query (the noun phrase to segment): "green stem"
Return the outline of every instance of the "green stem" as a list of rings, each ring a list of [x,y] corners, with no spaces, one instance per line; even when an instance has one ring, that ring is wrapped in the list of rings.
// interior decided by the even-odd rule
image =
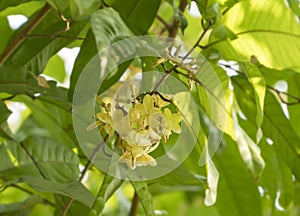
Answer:
[[[134,195],[132,201],[131,208],[129,213],[128,216],[135,216],[137,215],[137,211],[139,202],[139,198],[137,193],[135,190]]]

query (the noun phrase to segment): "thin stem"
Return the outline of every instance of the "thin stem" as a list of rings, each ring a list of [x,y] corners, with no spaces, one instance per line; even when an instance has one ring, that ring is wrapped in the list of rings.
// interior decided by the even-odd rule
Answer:
[[[57,35],[56,33],[54,34],[29,34],[25,36],[29,37],[42,38],[46,37],[53,38],[62,38],[66,39],[79,40],[89,40],[88,38],[82,37],[78,37],[63,35]]]
[[[51,6],[48,4],[46,4],[36,16],[31,20],[30,20],[24,28],[17,36],[6,48],[3,52],[0,57],[0,65],[4,65],[3,64],[6,60],[15,50],[23,41],[26,37],[38,24],[47,14],[51,9]]]
[[[175,38],[178,33],[179,24],[177,20],[175,19],[173,19],[173,23],[171,24],[169,29],[168,30],[170,39],[171,38]],[[184,13],[184,11],[188,4],[187,0],[181,0],[179,4],[178,8],[181,13]]]
[[[47,179],[45,175],[40,167],[37,162],[27,149],[23,143],[21,142],[20,144],[22,148],[30,158],[34,164],[35,166],[38,170],[41,176],[45,179]]]
[[[135,216],[137,215],[137,211],[139,202],[139,198],[137,193],[135,190],[134,195],[132,201],[131,208],[129,213],[128,216]]]
[[[165,67],[162,68],[164,68],[166,73],[164,75],[158,82],[153,89],[152,92],[157,92],[157,91],[159,87],[162,83],[174,70],[175,69],[179,66],[176,65],[172,67],[172,68],[168,70],[167,71]]]
[[[88,160],[88,161],[81,173],[80,177],[79,177],[78,181],[81,182],[87,173],[89,169],[92,164],[92,162],[94,158],[99,150],[101,146],[103,146],[106,141],[107,141],[108,137],[108,135],[106,135],[106,136],[100,144],[96,146]],[[61,212],[61,216],[65,216],[66,215],[74,200],[73,198],[70,198],[65,205]]]

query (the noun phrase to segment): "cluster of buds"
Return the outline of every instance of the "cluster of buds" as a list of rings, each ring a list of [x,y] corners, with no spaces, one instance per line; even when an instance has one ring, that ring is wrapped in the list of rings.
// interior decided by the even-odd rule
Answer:
[[[119,163],[126,163],[131,169],[135,169],[138,166],[156,166],[157,162],[149,153],[155,150],[161,142],[166,142],[172,133],[181,133],[180,123],[182,119],[180,112],[172,111],[177,109],[166,96],[159,93],[147,93],[135,99],[131,102],[128,111],[117,102],[113,110],[111,108],[111,104],[106,104],[99,100],[100,105],[104,108],[103,112],[96,113],[96,122],[89,126],[88,130],[99,126],[100,130],[104,130],[109,137],[117,136],[117,142],[122,149],[122,153],[119,159]]]

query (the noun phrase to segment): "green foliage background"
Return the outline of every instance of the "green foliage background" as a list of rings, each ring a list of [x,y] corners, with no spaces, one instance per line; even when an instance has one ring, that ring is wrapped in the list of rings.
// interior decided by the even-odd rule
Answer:
[[[269,215],[300,215],[300,29],[299,20],[300,12],[298,0],[275,0],[271,1],[249,0],[92,0],[42,0],[38,1],[24,0],[0,0],[0,188],[0,215],[190,215],[250,216]],[[146,34],[160,34],[180,39],[200,50],[215,70],[223,86],[226,100],[224,106],[216,105],[218,109],[226,111],[226,128],[219,127],[218,119],[210,118],[210,104],[203,92],[208,86],[196,85],[192,92],[198,103],[202,127],[199,133],[199,143],[184,163],[171,173],[161,178],[145,182],[131,182],[119,180],[107,175],[92,165],[81,150],[74,133],[72,121],[72,99],[77,80],[85,66],[96,53],[121,38]],[[211,120],[215,125],[215,134],[225,132],[220,147],[209,163],[204,166],[198,164],[202,148],[206,143]],[[57,54],[60,49],[80,47],[71,76],[67,75],[62,60]],[[127,62],[120,66],[115,74],[108,77],[101,89],[102,93],[116,83],[131,63]],[[10,28],[7,17],[16,14],[25,15],[29,20],[15,31]],[[23,106],[19,122],[12,127],[8,122],[13,106]],[[196,18],[188,12],[193,3],[201,12]],[[142,60],[152,64],[158,59],[150,58]],[[71,83],[68,88],[60,86],[67,80]],[[51,78],[45,83],[41,75]],[[189,85],[187,79],[182,79],[183,84]],[[202,33],[201,42],[196,42]]]

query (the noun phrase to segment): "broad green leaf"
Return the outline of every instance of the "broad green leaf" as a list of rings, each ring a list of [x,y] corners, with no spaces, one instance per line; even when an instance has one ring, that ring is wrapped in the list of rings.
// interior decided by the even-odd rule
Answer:
[[[78,163],[78,159],[76,155],[70,150],[60,144],[56,143],[49,139],[36,137],[30,137],[22,142],[23,148],[22,148],[21,144],[13,141],[9,141],[5,144],[1,144],[1,151],[0,176],[9,179],[16,179],[24,175],[29,175],[39,177],[41,178],[41,171],[47,179],[59,182],[65,182],[72,181],[77,179],[79,174]],[[25,147],[29,154],[24,149]],[[35,162],[38,164],[37,166]],[[30,158],[29,153],[31,156]]]
[[[263,116],[264,100],[266,88],[266,82],[259,70],[255,65],[247,62],[241,62],[240,65],[242,71],[244,71],[249,81],[253,87],[256,107],[256,124],[259,129],[261,125],[263,120]]]
[[[294,196],[294,191],[292,174],[289,168],[272,146],[267,143],[265,137],[260,144],[262,151],[262,155],[266,163],[266,165],[262,175],[260,181],[262,185],[266,189],[267,193],[273,201],[274,208],[276,208],[276,199],[278,199],[278,204],[283,208],[287,210],[293,202]],[[279,193],[279,197],[278,194],[276,194]]]
[[[220,152],[216,153],[213,158],[218,171],[220,176],[219,181],[217,199],[216,205],[219,209],[220,215],[225,216],[238,216],[243,215],[245,216],[262,215],[262,207],[257,185],[255,180],[247,169],[244,163],[239,154],[239,152],[235,142],[231,138],[226,135],[224,135],[223,143],[224,147]]]
[[[135,191],[137,194],[139,198],[139,200],[144,210],[146,216],[153,216],[155,215],[154,211],[153,200],[152,196],[149,191],[148,188],[147,183],[143,182],[141,182],[131,181],[132,186],[134,187]]]
[[[213,38],[223,40],[228,39],[233,40],[237,38],[235,34],[227,27],[223,24],[221,23],[217,25],[215,26],[217,27],[214,27],[211,33],[211,37],[215,37]]]
[[[286,80],[288,84],[288,93],[294,96],[297,97],[296,98],[291,97],[288,96],[287,98],[287,102],[292,103],[297,103],[294,105],[289,105],[288,107],[289,117],[290,122],[298,136],[299,138],[300,136],[300,120],[299,122],[300,116],[300,108],[299,110],[300,100],[297,101],[297,98],[300,98],[300,88],[299,84],[300,80],[300,75],[295,73],[289,76],[288,76]]]
[[[113,8],[117,11],[118,11],[122,19],[135,35],[141,35],[145,34],[150,27],[153,22],[156,15],[161,2],[160,0],[131,0],[126,2],[126,6],[124,6],[124,1],[122,0],[115,0],[112,5]]]
[[[10,66],[6,66],[0,67],[0,92],[4,92],[15,95],[16,94],[25,94],[32,95],[37,92],[41,91],[42,88],[38,86],[38,83],[36,79],[30,74],[28,74],[24,67],[19,66],[9,65]]]
[[[285,116],[277,100],[271,93],[267,91],[266,93],[264,111],[264,120],[262,126],[262,130],[265,136],[273,140],[274,144],[274,147],[279,154],[282,158],[288,165],[297,179],[300,179],[300,139],[295,132],[291,125],[289,121]],[[250,121],[254,122],[254,118],[251,119],[250,113],[254,111],[250,111],[255,109],[255,101],[253,93],[253,90],[250,85],[247,81],[245,77],[232,77],[235,92],[239,92],[237,98],[239,104],[247,118]],[[249,109],[249,112],[244,111]]]
[[[62,48],[70,43],[77,38],[74,37],[80,36],[81,31],[83,30],[87,22],[88,21],[81,21],[70,25],[70,30],[62,34],[66,26],[66,22],[62,21],[58,14],[56,10],[52,9],[31,32],[32,36],[28,36],[14,51],[4,63],[5,64],[11,64],[24,65],[27,71],[31,71],[34,75],[40,74],[43,72],[49,59]],[[55,37],[56,35],[58,32],[58,37]],[[53,33],[55,36],[53,38]]]
[[[8,1],[4,0],[1,0],[0,3],[0,11],[1,11],[8,7],[17,6],[17,5],[31,1],[32,0],[12,0]]]
[[[86,1],[78,0],[71,0],[70,3],[70,8],[72,16],[74,20],[80,20],[89,18],[93,12],[95,12],[100,6],[100,1],[96,0],[84,0]]]
[[[7,117],[8,118],[11,113],[11,112],[7,107],[4,102],[0,100],[0,124],[2,124],[2,122],[6,121]]]
[[[6,8],[5,10],[1,11],[0,16],[5,16],[19,14],[29,17],[45,5],[45,2],[43,1],[36,1],[30,0],[24,1],[24,0],[22,1],[18,1],[19,3],[18,5]],[[5,1],[5,0],[1,2],[5,2],[10,3],[14,1]]]
[[[89,207],[91,206],[94,200],[94,198],[93,194],[80,183],[75,181],[66,183],[60,183],[47,180],[34,177],[30,176],[25,176],[20,179],[21,182],[24,182],[28,184],[34,189],[40,192],[44,192],[58,194],[64,195],[79,201]]]
[[[269,1],[251,0],[246,0],[244,1],[240,1],[231,8],[227,12],[223,17],[223,23],[237,35],[238,39],[232,41],[224,40],[219,40],[213,47],[219,50],[225,59],[234,59],[235,61],[248,60],[252,54],[264,65],[280,69],[290,67],[295,67],[299,68],[299,61],[300,55],[297,49],[300,45],[300,31],[299,24],[296,20],[292,11],[286,9],[286,5],[284,1],[280,0]],[[209,42],[217,42],[213,40]]]
[[[70,86],[68,94],[69,100],[72,101],[75,87],[78,79],[81,73],[84,68],[93,57],[98,53],[94,35],[91,29],[87,32],[86,37],[86,38],[89,38],[83,42],[78,55],[74,64],[73,70],[70,79]],[[100,62],[99,64],[96,65],[100,65]]]
[[[64,65],[64,61],[57,55],[55,55],[51,57],[48,62],[43,73],[44,74],[49,76],[57,80],[57,81],[62,83],[64,80],[66,76],[65,66]]]
[[[30,208],[34,206],[36,204],[43,203],[42,198],[37,195],[32,195],[24,201],[22,202],[18,202],[7,204],[0,204],[0,215],[14,214],[17,215],[29,215],[29,213],[27,213],[28,208]]]
[[[7,44],[8,41],[12,33],[12,30],[11,30],[9,25],[8,22],[7,18],[3,17],[0,16],[0,25],[1,33],[0,48],[0,52],[1,54]]]
[[[91,28],[94,34],[98,51],[100,51],[110,45],[118,39],[118,38],[123,37],[127,37],[132,36],[132,34],[123,21],[120,16],[114,9],[110,8],[106,8],[95,12],[92,16],[90,22]]]
[[[16,99],[23,102],[32,110],[32,115],[37,123],[41,126],[47,129],[53,140],[54,140],[61,144],[69,147],[73,147],[75,144],[74,142],[67,132],[65,128],[62,127],[66,126],[68,125],[62,125],[62,120],[59,115],[56,115],[60,112],[65,112],[65,114],[61,116],[65,116],[67,115],[66,111],[62,111],[61,109],[57,107],[53,108],[53,106],[49,106],[49,104],[41,102],[40,100],[33,100],[30,98],[26,96],[20,96]]]
[[[204,64],[199,74],[199,78],[198,78],[203,85],[198,87],[198,91],[201,105],[202,105],[205,111],[211,120],[216,126],[218,128],[228,134],[234,139],[235,139],[234,123],[232,118],[231,111],[231,104],[230,99],[232,92],[229,86],[229,78],[224,70],[217,66],[213,64],[213,71],[210,70],[208,65]]]

